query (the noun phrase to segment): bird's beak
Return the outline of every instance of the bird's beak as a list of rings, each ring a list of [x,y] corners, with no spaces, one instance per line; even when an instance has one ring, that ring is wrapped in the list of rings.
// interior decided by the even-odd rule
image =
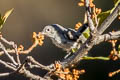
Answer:
[[[41,34],[44,35],[45,35],[44,31],[42,31]]]

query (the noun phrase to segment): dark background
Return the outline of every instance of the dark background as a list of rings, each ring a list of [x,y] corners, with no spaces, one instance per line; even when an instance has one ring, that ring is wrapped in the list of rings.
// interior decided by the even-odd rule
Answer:
[[[14,10],[12,14],[10,15],[5,24],[3,29],[1,31],[3,35],[6,39],[14,41],[19,45],[19,44],[23,44],[26,50],[31,44],[32,46],[32,32],[41,32],[45,25],[52,24],[56,24],[54,23],[60,24],[66,27],[69,27],[74,28],[75,24],[80,21],[81,22],[83,22],[84,16],[84,7],[80,7],[77,5],[80,0],[0,0],[0,13],[4,14],[6,11],[12,8],[14,8]],[[96,60],[92,60],[90,61],[81,61],[81,62],[77,68],[80,69],[85,69],[86,71],[86,73],[80,76],[80,80],[119,80],[120,78],[120,73],[112,77],[113,78],[108,77],[108,73],[116,70],[120,68],[120,64],[119,61],[108,61]],[[54,46],[49,38],[45,38],[44,43],[45,44],[41,47],[39,46],[32,51],[29,55],[31,55],[38,61],[42,64],[47,65],[52,63],[56,60],[60,60],[65,56],[65,52],[58,48]],[[101,44],[94,47],[91,51],[89,55],[90,56],[108,56],[111,49],[111,44],[107,43],[101,43]],[[103,11],[110,9],[113,7],[113,3],[112,0],[95,0],[95,3],[98,8],[102,8]],[[28,80],[22,76],[18,75],[12,75],[12,76],[4,78],[0,78],[0,80],[4,79],[5,80]],[[120,24],[118,20],[116,19],[112,24],[110,28],[106,30],[108,31],[106,32],[113,30],[118,30]],[[44,75],[46,71],[41,70],[37,69],[33,69],[32,72],[39,75]],[[4,66],[0,64],[1,70],[0,68],[0,72],[6,72],[8,68],[4,68]],[[23,60],[24,60],[27,55],[20,55],[22,61]],[[6,56],[1,56],[0,59],[6,60]]]

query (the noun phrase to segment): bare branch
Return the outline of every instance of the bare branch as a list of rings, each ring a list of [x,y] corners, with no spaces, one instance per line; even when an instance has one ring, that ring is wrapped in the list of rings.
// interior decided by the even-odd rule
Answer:
[[[89,5],[90,5],[90,4],[89,0],[85,0],[86,11],[88,23],[89,27],[91,32],[94,32],[95,27],[91,18],[91,11],[90,13],[91,9]]]
[[[31,62],[33,64],[37,65],[42,69],[49,71],[52,71],[51,67],[50,69],[49,66],[45,66],[34,60],[35,59],[31,57],[33,56],[28,56],[26,60],[29,62]]]
[[[36,80],[48,80],[44,78],[43,78],[38,75],[36,75],[32,74],[29,70],[26,70],[25,65],[26,64],[31,61],[35,62],[33,61],[35,60],[31,57],[27,57],[27,58],[24,62],[16,71],[17,73],[22,75],[28,78]],[[37,62],[37,64],[38,64],[38,63]]]
[[[29,70],[26,70],[25,68],[21,68],[23,69],[20,69],[19,74],[20,74],[28,78],[35,80],[48,80],[37,75],[32,74]]]
[[[0,36],[0,38],[2,41],[5,42],[6,44],[11,45],[16,49],[12,49],[11,51],[10,49],[7,50],[8,53],[16,53],[17,56],[17,61],[20,64],[20,61],[19,61],[19,54],[29,54],[38,45],[39,42],[36,39],[35,42],[28,49],[20,51],[17,50],[17,45],[13,41],[9,41],[5,39],[4,37],[2,37],[2,35]],[[4,51],[0,51],[0,56],[4,54]],[[18,54],[18,53],[20,53]]]
[[[0,41],[0,47],[4,52],[6,56],[7,54],[7,57],[11,60],[9,61],[13,62],[13,64],[18,65],[12,56],[10,55],[9,54],[2,43]]]
[[[10,76],[9,75],[13,73],[5,72],[7,73],[0,73],[0,77]]]
[[[95,42],[95,45],[105,41],[111,40],[120,39],[120,31],[115,31],[117,32],[109,32],[108,34],[104,34],[99,36],[98,37]]]
[[[17,47],[16,43],[15,45],[14,43],[13,47],[15,50],[16,55],[17,59],[17,62],[20,67],[21,64],[18,52]]]
[[[4,65],[6,67],[14,71],[18,70],[17,69],[7,64],[8,63],[2,60],[0,60],[0,63]]]

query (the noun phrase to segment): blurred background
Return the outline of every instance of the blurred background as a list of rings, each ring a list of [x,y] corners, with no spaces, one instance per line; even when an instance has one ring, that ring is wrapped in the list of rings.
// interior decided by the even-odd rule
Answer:
[[[45,26],[49,24],[56,24],[54,23],[60,24],[66,27],[66,28],[69,27],[74,28],[75,24],[80,21],[81,22],[83,22],[84,16],[84,7],[80,7],[77,5],[80,0],[0,0],[0,13],[4,14],[6,11],[12,8],[14,8],[14,9],[13,13],[9,16],[2,30],[1,31],[3,35],[7,40],[14,41],[19,45],[21,44],[24,45],[25,49],[32,45],[32,33],[35,32],[41,32],[44,27]],[[80,76],[80,80],[119,80],[120,78],[120,73],[110,78],[109,76],[108,78],[108,73],[116,70],[120,68],[120,64],[119,61],[109,61],[95,60],[92,60],[88,61],[81,61],[77,68],[80,69],[85,69],[86,71],[86,73]],[[49,38],[45,37],[44,43],[42,47],[41,46],[37,46],[30,54],[26,55],[20,55],[21,60],[23,60],[27,57],[25,56],[32,55],[35,59],[35,60],[39,61],[41,64],[48,65],[52,63],[57,60],[62,60],[66,53],[60,49],[54,46]],[[111,50],[111,44],[106,42],[107,43],[101,43],[101,44],[94,47],[90,52],[89,56],[108,56]],[[95,0],[95,3],[98,8],[102,8],[102,12],[103,11],[113,8],[113,4],[112,0]],[[16,75],[8,77],[0,78],[0,80],[28,80],[22,76],[19,75],[15,76]],[[118,30],[120,26],[120,23],[117,19],[112,23],[110,28],[105,31],[107,32],[113,30]],[[46,72],[47,71],[36,69],[34,69],[30,71],[33,72],[35,74],[43,76]],[[1,70],[0,68],[0,72],[6,72],[8,68],[4,68],[4,66],[0,64]],[[6,56],[0,56],[0,59],[6,60]]]

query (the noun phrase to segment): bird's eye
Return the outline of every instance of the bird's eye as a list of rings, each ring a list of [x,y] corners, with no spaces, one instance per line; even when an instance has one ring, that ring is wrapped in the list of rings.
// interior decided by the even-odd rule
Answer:
[[[48,28],[47,27],[46,32],[50,32],[50,29]]]

